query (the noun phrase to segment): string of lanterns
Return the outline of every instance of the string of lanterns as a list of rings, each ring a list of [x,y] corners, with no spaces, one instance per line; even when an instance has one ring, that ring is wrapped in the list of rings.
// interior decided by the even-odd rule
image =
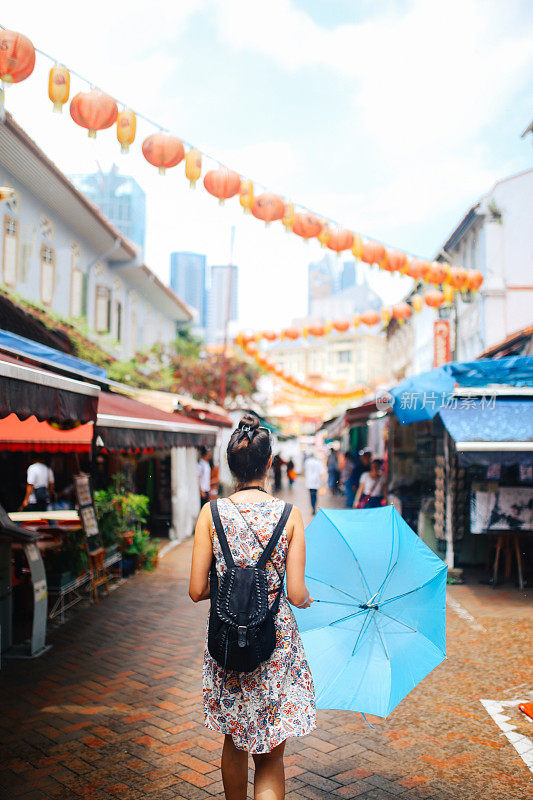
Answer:
[[[324,390],[311,383],[301,381],[286,372],[275,364],[262,352],[258,348],[252,337],[248,339],[238,336],[234,342],[249,356],[253,358],[258,365],[264,370],[268,372],[293,389],[298,391],[304,395],[310,397],[322,399],[329,399],[346,400],[363,395],[369,392],[370,388],[363,384],[358,385],[349,389],[336,391],[334,390]]]
[[[350,250],[355,259],[389,272],[406,275],[416,280],[443,287],[444,293],[448,286],[461,291],[478,291],[483,282],[482,272],[412,257],[403,251],[388,248],[382,243],[368,239],[300,206],[299,210],[279,195],[266,191],[256,196],[253,181],[220,164],[217,168],[206,171],[203,180],[204,188],[222,203],[238,195],[242,209],[268,225],[276,221],[281,221],[287,232],[291,232],[307,241],[316,238],[322,246],[339,254]],[[122,152],[126,154],[135,140],[137,115],[157,127],[154,122],[126,107],[119,111],[117,101],[97,87],[88,91],[77,93],[70,102],[70,116],[76,124],[88,130],[89,137],[95,138],[98,131],[105,130],[116,124],[116,134]],[[143,157],[162,174],[184,161],[186,177],[193,188],[202,175],[202,152],[190,145],[185,152],[185,143],[179,138],[161,129],[146,138],[142,144]],[[36,51],[31,41],[23,34],[3,29],[0,32],[0,80],[5,84],[19,83],[29,77],[34,69]],[[48,93],[55,112],[60,112],[70,98],[70,75],[75,73],[56,61],[49,72]],[[435,293],[425,302],[436,307],[442,304]],[[53,61],[52,57],[38,50],[43,55]]]

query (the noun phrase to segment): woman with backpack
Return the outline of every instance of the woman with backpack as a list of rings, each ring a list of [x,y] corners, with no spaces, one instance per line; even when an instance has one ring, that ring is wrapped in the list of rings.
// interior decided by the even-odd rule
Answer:
[[[246,800],[249,753],[255,761],[254,796],[283,800],[285,792],[283,756],[286,738],[306,735],[316,728],[314,685],[290,604],[307,609],[313,602],[305,585],[305,539],[300,510],[270,495],[265,485],[272,460],[271,435],[254,414],[245,414],[230,439],[227,450],[228,464],[236,482],[236,491],[228,498],[204,505],[198,519],[195,534],[189,593],[194,602],[211,598],[203,670],[203,700],[205,724],[208,728],[225,734],[221,766],[226,800]],[[283,580],[286,575],[287,593],[283,592]]]

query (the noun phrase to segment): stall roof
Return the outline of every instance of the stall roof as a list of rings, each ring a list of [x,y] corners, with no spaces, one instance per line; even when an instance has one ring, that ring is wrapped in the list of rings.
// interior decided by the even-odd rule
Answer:
[[[93,432],[93,424],[89,422],[68,430],[62,430],[54,428],[46,421],[38,421],[34,415],[22,422],[15,414],[11,414],[5,418],[0,420],[0,450],[43,452],[90,452]]]
[[[533,387],[533,356],[512,356],[495,360],[489,359],[467,362],[452,362],[441,367],[407,378],[391,390],[392,400],[392,410],[402,424],[432,419],[447,404],[456,384],[463,387],[475,387],[489,396],[493,386]]]
[[[194,418],[204,423],[211,424],[218,427],[233,427],[232,420],[226,413],[224,408],[214,403],[207,403],[195,400],[184,395],[156,390],[144,389],[132,389],[125,387],[126,392],[141,402],[145,402],[168,413],[176,414],[178,410],[185,410],[186,416]]]
[[[84,423],[96,420],[98,400],[100,390],[98,386],[64,377],[41,369],[25,366],[6,355],[0,359],[0,418],[6,417],[13,412],[23,421],[34,414],[39,421],[49,420],[62,424]]]
[[[458,400],[456,404],[439,410],[439,414],[445,426],[455,442],[455,446],[462,463],[487,463],[497,460],[503,463],[515,463],[526,460],[531,460],[533,449],[533,402],[531,397],[522,399],[488,398],[483,397]]]
[[[216,433],[216,428],[180,414],[166,412],[123,395],[107,392],[101,392],[98,409],[97,432],[106,450],[127,451],[136,451],[140,449],[169,448],[176,446],[210,446],[214,444]]]
[[[98,381],[103,380],[107,382],[107,370],[103,368],[72,355],[8,331],[0,330],[0,351],[14,355],[18,355],[36,361],[45,366],[56,368],[84,377]]]

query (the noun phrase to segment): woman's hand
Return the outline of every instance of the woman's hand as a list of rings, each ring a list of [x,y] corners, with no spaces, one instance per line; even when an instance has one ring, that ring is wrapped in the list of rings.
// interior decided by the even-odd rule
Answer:
[[[308,596],[305,602],[297,607],[300,609],[305,609],[310,607],[310,606],[314,601],[314,599]]]

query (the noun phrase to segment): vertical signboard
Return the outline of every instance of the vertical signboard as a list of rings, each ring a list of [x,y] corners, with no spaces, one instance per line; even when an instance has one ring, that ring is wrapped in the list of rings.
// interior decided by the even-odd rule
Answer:
[[[434,323],[434,367],[438,367],[448,363],[451,359],[450,326],[449,320],[445,319],[437,319]]]

